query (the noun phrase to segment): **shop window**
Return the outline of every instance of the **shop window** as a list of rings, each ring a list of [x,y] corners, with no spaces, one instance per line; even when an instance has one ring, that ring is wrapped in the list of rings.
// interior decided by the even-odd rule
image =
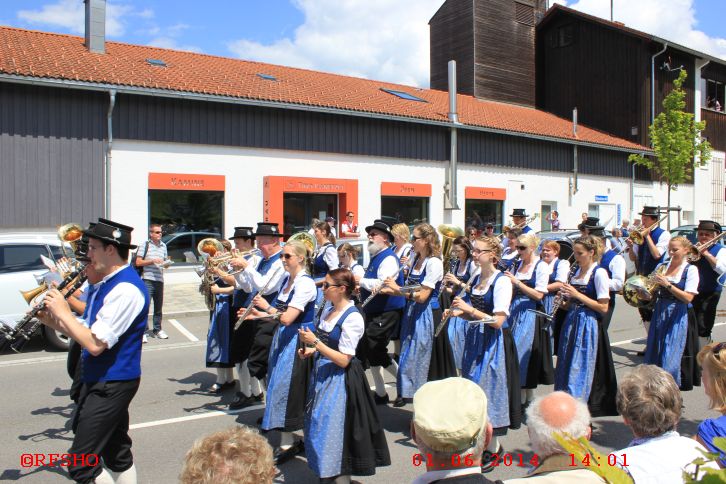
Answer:
[[[487,223],[493,223],[495,233],[501,233],[503,218],[503,201],[498,200],[468,199],[465,202],[465,229],[472,226],[476,228],[480,231],[484,230]]]
[[[416,225],[420,223],[428,223],[429,219],[429,197],[413,197],[381,196],[381,213],[382,219],[391,225],[402,223],[407,224],[411,230]]]
[[[285,193],[283,197],[283,205],[284,233],[288,236],[301,231],[308,231],[312,226],[312,221],[314,218],[322,220],[329,216],[335,217],[337,222],[337,208],[338,204],[337,195],[333,194],[314,194],[292,193]]]

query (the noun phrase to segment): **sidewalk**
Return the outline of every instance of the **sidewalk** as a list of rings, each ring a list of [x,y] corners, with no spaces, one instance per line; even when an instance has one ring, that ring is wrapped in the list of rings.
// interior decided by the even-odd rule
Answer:
[[[199,291],[199,286],[201,281],[190,265],[185,267],[175,267],[169,270],[165,273],[164,296],[164,315],[179,316],[186,313],[197,314],[209,313],[203,298]]]

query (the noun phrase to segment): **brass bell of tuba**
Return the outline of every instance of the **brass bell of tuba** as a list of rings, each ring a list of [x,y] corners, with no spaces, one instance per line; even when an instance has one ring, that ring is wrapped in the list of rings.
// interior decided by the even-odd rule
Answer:
[[[79,224],[69,223],[58,228],[57,235],[61,243],[61,249],[65,257],[70,258],[74,258],[66,253],[65,244],[66,243],[70,244],[72,249],[72,254],[76,252],[78,248],[78,244],[83,235],[83,229]]]
[[[464,230],[457,226],[445,224],[441,224],[437,228],[442,237],[442,246],[441,251],[444,267],[447,272],[452,272],[452,265],[455,258],[452,253],[453,247],[453,243],[456,238],[464,235]]]

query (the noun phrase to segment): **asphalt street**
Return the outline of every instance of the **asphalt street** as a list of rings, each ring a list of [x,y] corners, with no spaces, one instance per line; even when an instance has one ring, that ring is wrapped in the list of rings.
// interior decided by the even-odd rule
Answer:
[[[165,318],[164,327],[171,337],[167,340],[150,339],[144,350],[142,360],[143,375],[140,389],[131,406],[131,434],[139,482],[150,483],[176,482],[187,450],[196,438],[236,424],[254,425],[263,412],[262,405],[228,413],[225,408],[234,396],[233,390],[221,396],[209,395],[203,390],[214,382],[214,372],[204,367],[207,314],[188,314],[176,316],[173,322]],[[69,380],[66,371],[65,354],[45,350],[37,340],[30,344],[23,354],[0,354],[0,380],[3,390],[0,398],[3,420],[0,442],[0,481],[18,481],[24,484],[58,482],[68,479],[65,469],[58,466],[25,466],[23,454],[49,454],[66,452],[72,440],[69,420],[73,407],[68,396]],[[375,476],[354,478],[362,483],[388,483],[409,482],[426,469],[414,465],[415,447],[409,436],[411,409],[410,405],[403,408],[377,407],[386,430],[393,465],[379,469]],[[640,325],[636,311],[619,299],[610,330],[610,337],[618,376],[622,375],[642,360],[635,352],[643,347],[644,330]],[[513,465],[502,465],[487,476],[493,479],[504,479],[523,476],[527,469],[516,465],[521,453],[525,462],[532,456],[525,425],[502,438],[505,452],[513,456]],[[632,435],[619,417],[595,419],[593,443],[605,455],[627,445]],[[697,425],[703,418],[716,415],[708,407],[708,400],[700,387],[684,394],[685,410],[678,430],[685,435],[693,435]],[[295,483],[317,483],[315,476],[308,468],[303,456],[281,465],[276,482]],[[713,339],[726,340],[726,303],[722,300]],[[537,388],[537,395],[553,391],[551,386]],[[388,395],[395,398],[395,387],[390,387]]]

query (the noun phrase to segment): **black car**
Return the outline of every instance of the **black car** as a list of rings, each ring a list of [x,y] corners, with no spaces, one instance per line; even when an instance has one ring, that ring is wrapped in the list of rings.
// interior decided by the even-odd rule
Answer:
[[[697,225],[685,225],[674,228],[670,232],[672,237],[681,236],[686,236],[691,243],[696,244],[697,242]]]

